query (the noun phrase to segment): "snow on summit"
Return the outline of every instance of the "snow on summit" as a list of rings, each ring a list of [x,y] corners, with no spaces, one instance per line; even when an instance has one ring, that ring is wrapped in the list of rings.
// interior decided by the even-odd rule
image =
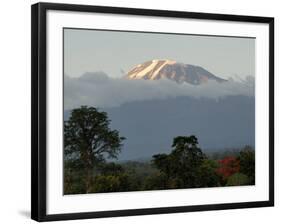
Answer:
[[[139,64],[130,71],[128,72],[127,77],[127,78],[132,79],[148,79],[153,80],[157,79],[157,75],[159,72],[165,65],[170,64],[174,64],[177,62],[175,61],[169,60],[153,59],[155,60],[148,61],[141,64]]]
[[[173,60],[163,59],[152,59],[154,60],[147,61],[134,67],[127,73],[126,78],[129,79],[137,79],[154,80],[158,80],[162,78],[173,80],[179,83],[186,82],[195,85],[199,85],[208,82],[208,80],[214,80],[218,82],[222,82],[227,81],[214,75],[203,68],[202,67],[188,64],[179,63]]]

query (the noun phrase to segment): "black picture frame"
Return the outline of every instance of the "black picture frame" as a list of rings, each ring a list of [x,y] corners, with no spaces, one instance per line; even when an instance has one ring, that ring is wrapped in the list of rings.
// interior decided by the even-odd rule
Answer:
[[[219,14],[200,13],[177,11],[171,11],[144,9],[111,7],[48,3],[37,3],[32,6],[32,15],[31,19],[32,31],[32,42],[31,57],[32,61],[31,70],[32,76],[31,91],[32,95],[31,116],[32,137],[31,174],[32,178],[31,183],[31,218],[37,221],[44,221],[67,220],[108,217],[155,214],[215,210],[262,207],[274,206],[274,18],[268,17],[263,17]],[[46,214],[46,127],[47,129],[46,111],[47,107],[46,102],[46,62],[46,14],[48,10],[57,10],[81,12],[95,12],[116,14],[164,17],[185,18],[242,22],[249,22],[269,24],[269,120],[269,184],[269,200],[263,201],[236,203],[215,204],[188,206],[166,207],[138,209],[121,210],[94,212],[59,214],[54,214],[50,215]]]

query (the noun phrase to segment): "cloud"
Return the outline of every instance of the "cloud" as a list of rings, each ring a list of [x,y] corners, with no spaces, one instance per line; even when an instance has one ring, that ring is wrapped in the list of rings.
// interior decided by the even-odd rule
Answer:
[[[72,78],[66,75],[65,74],[64,87],[64,104],[66,110],[72,109],[84,105],[106,108],[107,107],[116,107],[129,102],[156,99],[163,99],[172,98],[180,96],[186,96],[200,98],[200,97],[217,98],[233,95],[239,95],[254,96],[254,85],[255,81],[253,77],[248,77],[244,80],[234,81],[236,80],[230,78],[228,82],[218,83],[215,81],[210,81],[207,83],[202,85],[196,86],[186,83],[179,84],[173,81],[166,79],[156,80],[158,81],[150,80],[129,80],[121,78],[112,78],[102,72],[96,72],[92,73],[86,73],[78,78]]]

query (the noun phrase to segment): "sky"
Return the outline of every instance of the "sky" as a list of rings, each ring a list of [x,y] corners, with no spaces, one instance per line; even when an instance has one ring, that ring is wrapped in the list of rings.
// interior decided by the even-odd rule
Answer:
[[[255,75],[255,39],[249,38],[222,37],[212,36],[183,35],[169,34],[163,34],[132,32],[109,31],[95,30],[69,29],[64,29],[64,74],[70,77],[79,77],[88,72],[104,71],[110,77],[117,78],[122,76],[136,65],[154,59],[168,59],[183,63],[201,66],[218,77],[227,78],[234,76],[244,77]]]

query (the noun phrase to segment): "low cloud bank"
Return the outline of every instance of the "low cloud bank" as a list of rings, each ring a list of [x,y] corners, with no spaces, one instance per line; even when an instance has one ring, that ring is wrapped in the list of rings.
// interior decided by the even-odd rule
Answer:
[[[254,96],[254,79],[251,75],[244,80],[236,81],[232,79],[223,83],[218,83],[215,81],[209,81],[208,83],[197,86],[192,85],[188,83],[183,83],[179,84],[173,81],[167,79],[163,79],[155,81],[151,80],[129,80],[121,78],[111,78],[103,72],[95,72],[93,73],[86,73],[78,78],[71,78],[65,75],[64,86],[64,103],[65,110],[73,109],[82,105],[86,105],[105,108],[110,107],[116,107],[129,102],[156,99],[162,99],[173,98],[181,96],[186,96],[198,98],[202,97],[213,98],[217,99],[221,97],[235,95]]]

